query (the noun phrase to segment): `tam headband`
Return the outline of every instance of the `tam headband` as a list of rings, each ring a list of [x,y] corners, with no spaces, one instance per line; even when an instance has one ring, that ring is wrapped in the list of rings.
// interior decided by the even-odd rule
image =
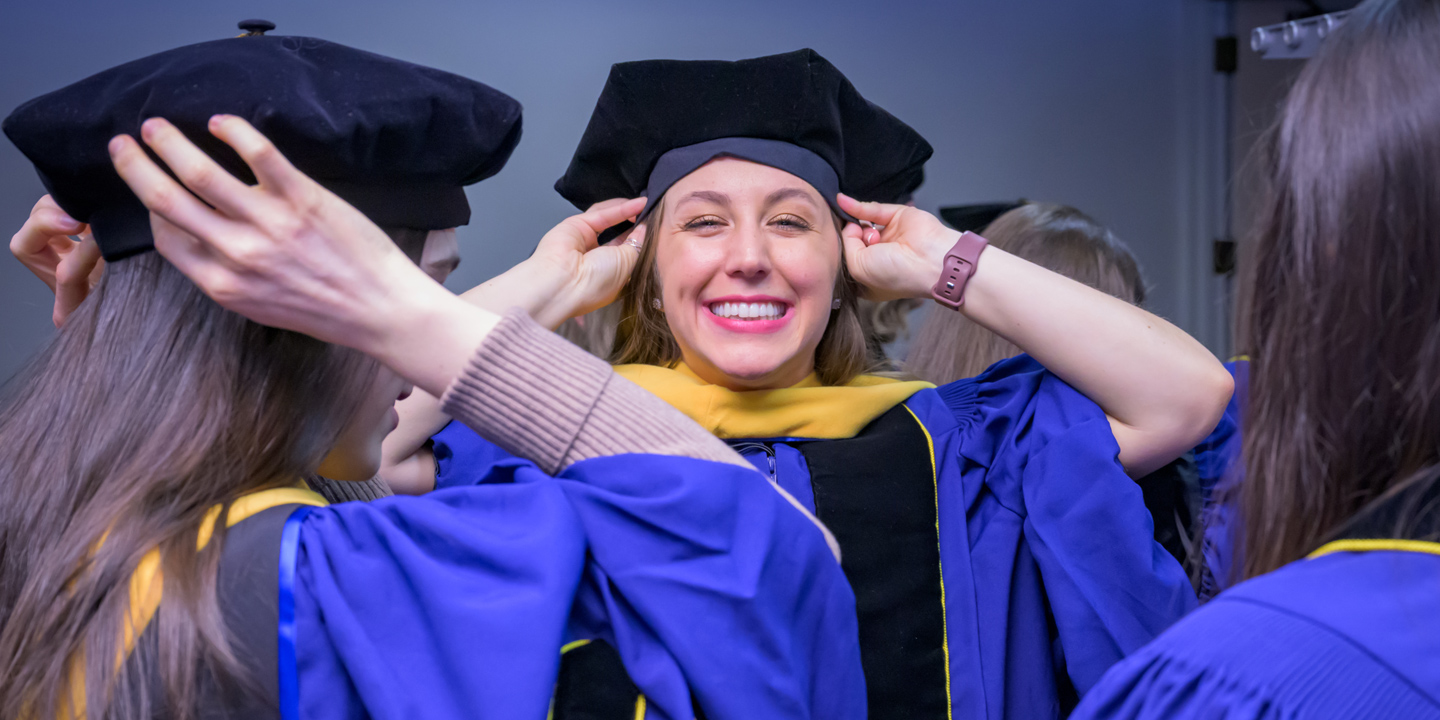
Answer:
[[[805,181],[818,191],[834,211],[847,221],[854,220],[838,207],[836,197],[839,192],[839,181],[835,169],[816,153],[791,143],[781,141],[746,137],[726,137],[672,149],[660,156],[650,174],[646,189],[647,204],[638,218],[642,220],[654,210],[656,201],[678,181],[717,157],[733,157],[769,166],[789,173]]]

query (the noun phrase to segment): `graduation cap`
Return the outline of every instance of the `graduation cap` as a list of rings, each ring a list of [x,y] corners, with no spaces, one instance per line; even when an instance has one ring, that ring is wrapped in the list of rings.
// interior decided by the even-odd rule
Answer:
[[[942,220],[950,227],[961,232],[981,232],[1000,216],[1010,211],[1028,204],[1027,200],[1022,199],[1014,202],[989,203],[941,207],[939,211]]]
[[[932,148],[915,130],[861,96],[839,70],[813,50],[805,50],[739,61],[648,60],[614,65],[570,165],[554,187],[566,199],[582,209],[607,198],[647,196],[650,200],[641,217],[651,212],[657,199],[674,183],[716,157],[735,157],[782,169],[810,183],[833,207],[837,191],[866,201],[891,202],[910,195],[923,182],[923,164],[932,156]]]
[[[176,48],[115,67],[21,105],[2,123],[5,134],[34,164],[47,190],[69,215],[91,225],[105,259],[114,260],[153,248],[148,212],[112,168],[107,142],[118,133],[138,136],[143,120],[164,116],[229,172],[250,183],[255,179],[238,155],[206,130],[210,117],[221,112],[242,117],[264,133],[296,167],[383,226],[429,230],[466,225],[471,211],[462,188],[496,174],[508,160],[521,134],[521,106],[514,98],[468,78],[313,38],[264,35],[273,23],[248,20],[240,24],[246,35]]]

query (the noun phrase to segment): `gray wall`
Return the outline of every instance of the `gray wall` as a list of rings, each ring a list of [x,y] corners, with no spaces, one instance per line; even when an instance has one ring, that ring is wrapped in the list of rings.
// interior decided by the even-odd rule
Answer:
[[[1110,225],[1137,251],[1153,287],[1153,309],[1199,329],[1205,310],[1195,243],[1213,198],[1195,190],[1196,161],[1209,137],[1196,119],[1208,102],[1209,44],[1217,3],[1206,0],[900,0],[788,2],[784,0],[560,2],[448,3],[437,0],[195,3],[152,0],[77,2],[69,0],[7,0],[0,16],[6,36],[0,48],[0,112],[106,67],[174,46],[233,35],[238,19],[260,16],[277,22],[279,33],[316,36],[460,73],[486,82],[519,98],[526,108],[525,136],[506,171],[469,191],[475,218],[460,234],[465,261],[449,286],[464,290],[527,256],[539,236],[571,210],[550,188],[565,167],[612,62],[655,57],[735,59],[812,46],[846,72],[861,92],[922,132],[937,150],[916,203],[930,211],[943,204],[1023,197],[1074,204]],[[50,295],[17,262],[0,257],[0,378],[8,377],[49,335]],[[17,230],[43,189],[25,159],[6,142],[0,145],[0,236]]]

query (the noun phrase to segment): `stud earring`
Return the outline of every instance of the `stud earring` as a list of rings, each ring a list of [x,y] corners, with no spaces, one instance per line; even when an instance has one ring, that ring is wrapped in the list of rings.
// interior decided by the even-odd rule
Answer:
[[[841,306],[842,303],[840,298],[837,297],[832,300],[832,310],[838,310]]]
[[[652,299],[651,305],[655,310],[659,311],[663,310],[663,304],[659,297]]]

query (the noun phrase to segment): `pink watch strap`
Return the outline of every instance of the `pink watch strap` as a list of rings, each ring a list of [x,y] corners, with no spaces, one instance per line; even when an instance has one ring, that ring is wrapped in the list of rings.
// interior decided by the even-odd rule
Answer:
[[[941,276],[932,289],[932,296],[938,303],[957,311],[963,305],[965,285],[975,271],[979,256],[988,244],[985,238],[972,232],[963,232],[953,247],[948,251],[944,259]]]

